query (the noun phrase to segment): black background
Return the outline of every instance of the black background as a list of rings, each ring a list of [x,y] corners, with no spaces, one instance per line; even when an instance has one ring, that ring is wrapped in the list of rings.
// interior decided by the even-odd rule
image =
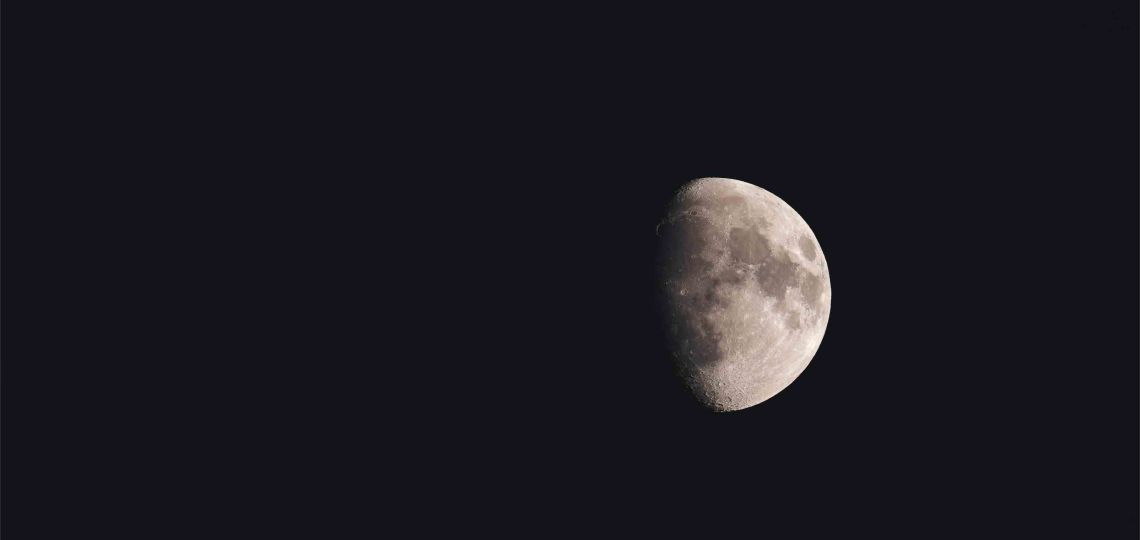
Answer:
[[[283,7],[165,12],[136,8],[89,7],[24,17],[31,32],[5,43],[7,107],[4,218],[7,288],[4,396],[7,526],[33,524],[46,531],[83,524],[142,534],[195,528],[230,531],[380,529],[407,522],[427,530],[644,531],[737,523],[748,534],[874,534],[886,537],[997,535],[1134,536],[1137,523],[1136,310],[1137,80],[1135,7],[1081,6],[1014,8],[817,7],[784,12],[458,10],[352,13]],[[802,215],[818,237],[832,273],[833,309],[824,342],[806,372],[775,398],[747,410],[719,415],[699,409],[672,375],[654,314],[654,230],[674,189],[703,175],[739,178],[774,192]],[[95,15],[118,22],[122,33],[86,24]]]

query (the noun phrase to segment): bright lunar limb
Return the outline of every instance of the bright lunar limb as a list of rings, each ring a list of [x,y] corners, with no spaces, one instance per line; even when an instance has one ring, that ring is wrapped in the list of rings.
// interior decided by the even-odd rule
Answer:
[[[804,220],[783,200],[752,184],[725,178],[701,178],[688,183],[673,197],[664,220],[657,226],[660,259],[658,266],[665,321],[671,351],[681,376],[700,402],[717,411],[739,410],[761,403],[784,389],[804,371],[821,344],[830,313],[831,290],[827,264],[815,235]]]

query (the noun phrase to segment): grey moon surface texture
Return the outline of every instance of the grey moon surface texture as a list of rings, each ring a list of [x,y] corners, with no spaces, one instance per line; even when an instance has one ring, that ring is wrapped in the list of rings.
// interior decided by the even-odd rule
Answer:
[[[764,189],[742,181],[724,178],[699,178],[681,187],[668,206],[666,217],[657,227],[659,254],[658,270],[664,320],[671,354],[686,385],[703,405],[720,412],[744,409],[763,402],[786,388],[803,372],[820,347],[830,315],[831,289],[827,265],[817,238],[802,217],[785,202]]]

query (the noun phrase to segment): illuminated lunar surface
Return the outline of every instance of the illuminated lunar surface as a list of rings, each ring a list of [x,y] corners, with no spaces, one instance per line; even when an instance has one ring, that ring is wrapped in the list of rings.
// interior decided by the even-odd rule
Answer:
[[[821,344],[830,313],[831,291],[828,269],[820,246],[810,227],[787,203],[767,191],[749,183],[725,178],[700,178],[685,185],[672,200],[664,220],[658,226],[660,283],[670,349],[682,377],[700,403],[717,411],[733,411],[759,404],[783,390],[804,371]]]

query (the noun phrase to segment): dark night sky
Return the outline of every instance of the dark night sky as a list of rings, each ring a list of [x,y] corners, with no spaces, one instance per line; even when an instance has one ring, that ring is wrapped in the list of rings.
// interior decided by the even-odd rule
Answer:
[[[133,512],[91,512],[93,521],[161,525],[186,521],[186,507],[205,508],[191,523],[212,524],[218,507],[242,507],[239,519],[328,532],[378,519],[525,529],[530,519],[586,532],[614,518],[666,531],[686,521],[744,519],[753,534],[775,533],[786,519],[800,532],[873,532],[882,537],[1038,536],[1135,537],[1137,515],[1137,73],[1135,9],[1091,6],[1019,9],[850,8],[775,14],[579,13],[318,14],[281,8],[204,17],[200,25],[136,24],[137,39],[100,37],[97,47],[66,47],[41,34],[21,39],[34,54],[5,52],[9,109],[37,98],[8,121],[4,236],[9,288],[4,391],[7,473],[33,455],[47,461],[24,478],[9,477],[8,516],[99,500],[132,505]],[[673,376],[654,314],[654,228],[675,188],[703,175],[743,179],[775,193],[805,217],[821,243],[831,272],[834,304],[823,345],[805,373],[775,398],[745,411],[717,415],[698,408]],[[43,425],[58,426],[57,441],[30,436]]]

